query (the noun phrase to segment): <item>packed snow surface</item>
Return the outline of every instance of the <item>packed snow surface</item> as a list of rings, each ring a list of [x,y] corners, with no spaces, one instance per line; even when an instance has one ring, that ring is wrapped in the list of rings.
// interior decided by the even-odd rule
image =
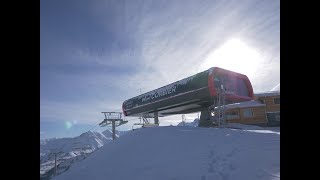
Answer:
[[[111,179],[112,180],[141,180],[145,179],[160,180],[228,180],[233,180],[280,179],[280,128],[264,128],[252,126],[245,126],[240,124],[228,125],[228,128],[204,128],[188,126],[177,126],[141,128],[127,133],[120,138],[113,141],[97,150],[84,160],[74,165],[66,172],[56,177],[55,180],[86,180],[90,179],[101,180]]]

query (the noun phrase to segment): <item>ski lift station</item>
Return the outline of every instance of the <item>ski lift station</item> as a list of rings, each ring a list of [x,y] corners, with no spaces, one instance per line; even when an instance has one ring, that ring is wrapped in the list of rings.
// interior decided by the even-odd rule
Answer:
[[[162,117],[171,115],[201,112],[200,121],[212,120],[212,114],[209,110],[214,110],[214,107],[241,102],[249,101],[254,99],[253,89],[250,81],[246,75],[224,69],[217,67],[212,67],[212,68],[189,77],[175,82],[162,87],[129,99],[123,102],[122,108],[124,116],[133,116],[149,118],[154,118],[154,123],[159,124],[158,117]]]

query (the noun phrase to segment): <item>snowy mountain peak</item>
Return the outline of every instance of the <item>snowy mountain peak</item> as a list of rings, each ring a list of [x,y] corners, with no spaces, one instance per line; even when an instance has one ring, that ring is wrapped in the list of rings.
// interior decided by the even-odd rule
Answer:
[[[40,177],[42,176],[43,179],[45,179],[52,176],[53,172],[54,162],[54,152],[61,152],[57,156],[57,160],[59,175],[65,171],[75,162],[85,159],[89,154],[105,145],[107,143],[112,141],[112,130],[107,130],[103,132],[88,131],[83,133],[79,136],[71,138],[58,138],[46,139],[40,140],[40,160],[41,158],[40,167]],[[117,131],[115,136],[119,137],[121,133]]]

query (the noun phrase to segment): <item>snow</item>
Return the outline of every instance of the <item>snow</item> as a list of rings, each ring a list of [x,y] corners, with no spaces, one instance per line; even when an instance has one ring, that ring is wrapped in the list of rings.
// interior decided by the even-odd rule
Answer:
[[[265,106],[265,104],[263,104],[254,100],[250,101],[248,101],[237,103],[225,105],[225,109],[228,110],[228,109],[241,108],[252,107]],[[214,108],[216,109],[219,107]]]
[[[280,128],[265,128],[261,127],[237,124],[229,124],[228,128],[204,128],[188,126],[163,126],[148,128],[143,128],[128,132],[120,138],[113,141],[93,153],[87,158],[71,167],[68,171],[56,177],[55,180],[70,180],[74,179],[81,180],[93,179],[98,180],[106,179],[119,180],[127,179],[134,180],[148,179],[157,180],[183,180],[236,179],[240,180],[257,179],[280,179]]]
[[[209,73],[209,75],[211,75],[215,67],[212,67],[208,69]]]
[[[277,132],[269,130],[246,130],[244,131],[248,131],[260,133],[270,133],[279,134],[280,136],[280,132]]]
[[[70,167],[74,163],[82,160],[89,156],[93,152],[108,143],[112,141],[112,134],[111,130],[107,130],[102,132],[96,132],[90,131],[83,133],[79,136],[72,138],[56,138],[40,140],[40,157],[41,161],[40,170],[40,176],[49,176],[53,173],[54,163],[54,156],[50,153],[57,152],[62,152],[57,155],[58,174],[62,173]],[[116,131],[116,137],[126,133],[123,131]]]
[[[259,133],[271,133],[280,135],[280,127],[262,127],[250,125],[246,125],[238,123],[228,123],[230,124],[226,125],[227,128],[236,129],[242,129],[243,131],[247,131]]]
[[[278,84],[273,88],[269,91],[280,91],[280,83]]]
[[[274,96],[275,96],[279,95],[280,97],[280,90],[278,91],[270,91],[263,93],[256,93],[255,96],[258,97]]]
[[[43,154],[47,154],[54,149],[59,149],[59,151],[68,152],[72,151],[74,147],[80,147],[89,146],[94,150],[103,146],[104,143],[112,140],[111,136],[106,136],[103,134],[112,134],[108,131],[111,131],[109,130],[106,131],[101,133],[99,132],[95,132],[89,131],[84,133],[77,137],[71,138],[58,138],[52,139],[40,140],[40,152]]]

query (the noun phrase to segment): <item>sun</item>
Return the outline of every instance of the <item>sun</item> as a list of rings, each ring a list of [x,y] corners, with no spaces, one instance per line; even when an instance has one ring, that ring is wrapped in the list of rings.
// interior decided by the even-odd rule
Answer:
[[[203,70],[207,69],[211,67],[219,67],[247,75],[249,78],[252,77],[262,63],[263,59],[262,55],[255,49],[249,46],[239,39],[234,38],[229,40],[217,49],[209,53],[202,64],[200,65],[200,69]]]

